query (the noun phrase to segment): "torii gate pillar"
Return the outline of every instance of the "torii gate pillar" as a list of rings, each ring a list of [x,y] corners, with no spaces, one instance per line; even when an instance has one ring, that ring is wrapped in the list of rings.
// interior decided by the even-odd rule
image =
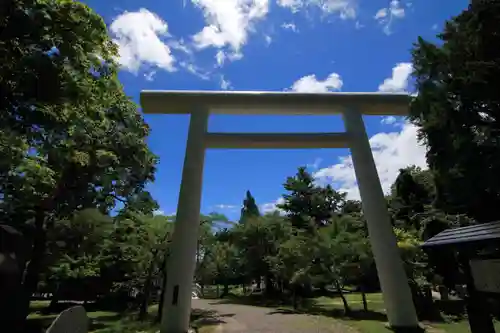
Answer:
[[[385,305],[390,325],[394,327],[418,326],[416,314],[411,294],[394,233],[387,208],[387,204],[379,178],[361,113],[355,109],[350,109],[343,113],[343,117],[346,130],[350,137],[350,151],[361,198],[363,212],[367,223],[371,246],[374,256]]]
[[[208,120],[208,111],[200,110],[191,115],[184,163],[173,237],[171,243],[170,255],[168,259],[166,289],[164,295],[161,325],[161,333],[184,333],[188,331],[190,319],[193,279],[196,263],[195,259],[197,247],[199,226],[200,210],[205,153],[205,137]]]

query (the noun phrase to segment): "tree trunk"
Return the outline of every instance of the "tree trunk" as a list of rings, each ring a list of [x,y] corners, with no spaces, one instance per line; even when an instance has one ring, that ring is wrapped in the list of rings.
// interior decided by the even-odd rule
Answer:
[[[138,318],[142,321],[146,319],[149,300],[151,292],[152,278],[154,267],[156,265],[154,265],[156,254],[153,254],[153,257],[148,268],[147,276],[145,282],[145,284],[143,292],[143,296],[141,302]]]
[[[156,318],[156,322],[161,322],[162,314],[162,310],[164,302],[165,290],[167,288],[163,287],[161,290],[160,294],[160,298],[157,313]]]
[[[340,297],[341,297],[343,303],[345,314],[348,315],[351,313],[351,309],[350,308],[340,285],[338,281],[335,281],[335,285]]]
[[[221,296],[219,297],[222,298],[223,298],[229,295],[229,284],[226,280],[224,283],[224,285],[223,292]]]
[[[271,274],[267,273],[265,277],[265,294],[268,296],[273,296],[275,293],[275,289],[273,283]]]
[[[216,298],[219,298],[220,292],[220,288],[218,283],[217,282],[216,289]]]
[[[366,295],[364,286],[361,286],[361,290],[363,306],[364,311],[368,312],[368,307]]]
[[[22,286],[22,294],[20,300],[21,303],[18,315],[16,319],[19,321],[19,329],[23,330],[29,311],[31,296],[37,289],[39,280],[39,276],[42,266],[42,261],[44,257],[46,249],[46,232],[44,229],[45,215],[45,211],[41,209],[38,209],[35,216],[35,229],[33,241],[32,254],[26,269],[25,277]]]
[[[164,303],[164,298],[166,289],[167,277],[166,268],[167,256],[165,256],[164,260],[163,260],[161,268],[162,276],[162,284],[158,309],[156,319],[157,322],[161,322],[163,305]]]
[[[48,308],[50,312],[51,312],[56,309],[60,298],[60,292],[61,294],[60,287],[60,283],[57,283],[56,289],[53,294],[52,297],[51,301]]]
[[[293,309],[296,310],[298,309],[298,305],[299,289],[298,285],[294,284],[292,286],[292,291],[293,295],[292,297]]]

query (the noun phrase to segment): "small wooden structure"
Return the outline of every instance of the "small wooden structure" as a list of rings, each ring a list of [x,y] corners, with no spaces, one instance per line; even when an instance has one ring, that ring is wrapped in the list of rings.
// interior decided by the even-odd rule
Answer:
[[[457,255],[458,261],[464,274],[467,286],[467,294],[465,298],[470,328],[472,333],[495,333],[491,312],[488,303],[488,299],[500,299],[500,222],[493,222],[445,230],[433,237],[427,240],[423,245],[424,250],[427,248],[452,248]]]

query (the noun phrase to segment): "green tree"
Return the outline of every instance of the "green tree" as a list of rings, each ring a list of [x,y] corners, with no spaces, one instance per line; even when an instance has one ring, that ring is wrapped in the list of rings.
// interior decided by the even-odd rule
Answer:
[[[431,170],[435,176],[436,190],[436,207],[450,214],[465,214],[482,223],[500,219],[500,212],[490,207],[497,207],[500,203],[500,120],[498,116],[500,105],[500,97],[497,92],[500,81],[500,52],[496,46],[500,41],[498,19],[500,15],[500,3],[496,1],[472,1],[468,8],[459,15],[446,22],[444,30],[438,37],[442,40],[437,45],[419,38],[413,50],[414,73],[418,94],[411,104],[410,119],[420,127],[419,135],[428,145],[427,161]]]
[[[213,283],[216,276],[215,263],[212,259],[210,253],[217,241],[224,237],[224,241],[229,241],[229,233],[227,229],[222,229],[222,233],[215,234],[214,231],[215,230],[222,225],[232,224],[225,215],[217,213],[210,213],[209,215],[200,215],[200,228],[198,237],[195,278],[196,282],[200,284],[201,288],[201,292],[203,295],[205,284]]]
[[[100,270],[105,260],[103,252],[114,229],[112,218],[102,214],[97,209],[86,209],[75,213],[70,219],[60,221],[48,232],[48,250],[45,260],[48,268],[42,272],[45,276],[41,279],[53,293],[51,307],[55,306],[60,298],[89,300],[94,299],[101,293],[105,291],[99,281],[101,274]]]
[[[146,264],[146,270],[143,270],[144,274],[141,291],[141,295],[139,307],[139,319],[143,320],[146,318],[148,306],[150,302],[150,297],[153,291],[154,281],[162,281],[161,273],[165,268],[161,266],[164,261],[163,258],[168,256],[169,245],[173,230],[173,222],[171,218],[163,215],[150,216],[146,215],[144,217],[144,231],[143,243],[140,248],[146,252],[146,260],[142,259]]]
[[[316,246],[313,242],[308,231],[304,230],[295,230],[292,235],[293,228],[290,222],[287,222],[288,226],[289,236],[281,241],[278,245],[276,254],[272,256],[267,256],[266,260],[269,265],[271,271],[279,280],[283,281],[284,287],[287,287],[292,292],[292,302],[295,309],[299,306],[299,300],[303,293],[304,286],[309,286],[312,281],[311,271],[313,267],[312,263]]]
[[[265,277],[266,294],[272,294],[275,290],[274,286],[277,281],[273,280],[274,274],[269,263],[269,258],[276,256],[279,250],[280,243],[286,241],[290,237],[291,229],[291,225],[287,219],[275,212],[247,220],[244,224],[237,225],[232,231],[234,242],[238,250],[240,261],[240,268],[245,277],[244,282],[251,282],[248,280],[254,280],[260,288],[261,286],[261,278]]]
[[[357,214],[362,214],[362,206],[360,201],[356,200],[346,200],[343,204],[341,208],[341,213],[344,214],[348,214],[352,215]]]
[[[115,61],[117,49],[108,35],[105,23],[100,16],[79,2],[62,0],[12,0],[3,5],[0,20],[1,39],[0,72],[0,153],[6,153],[0,164],[0,192],[3,199],[0,203],[0,218],[20,230],[32,241],[21,290],[14,301],[2,298],[1,302],[10,302],[13,313],[0,313],[2,321],[8,323],[7,331],[19,331],[28,310],[30,295],[36,290],[46,251],[47,232],[58,221],[70,217],[75,210],[97,207],[103,212],[108,212],[118,200],[124,202],[143,189],[146,182],[152,180],[155,169],[156,158],[147,147],[146,140],[149,130],[137,110],[137,106],[126,96],[117,78],[118,66]]]
[[[276,206],[283,210],[295,228],[304,230],[327,225],[332,217],[337,213],[343,205],[345,200],[346,194],[337,192],[329,185],[322,187],[315,184],[314,179],[305,167],[300,167],[294,177],[288,177],[284,185],[285,190],[289,193],[283,195],[284,202]]]
[[[433,182],[433,178],[428,176],[430,171],[414,167],[409,167],[400,170],[399,174],[391,188],[391,193],[389,197],[389,206],[395,221],[396,225],[408,230],[412,229],[418,231],[421,229],[421,219],[420,215],[429,209],[433,203],[434,199],[430,182]]]
[[[147,191],[142,190],[138,192],[131,195],[124,203],[124,207],[120,210],[118,214],[118,218],[126,218],[138,213],[147,216],[152,216],[154,212],[158,210],[159,208],[157,201],[152,198],[151,194]]]
[[[250,191],[246,191],[246,197],[243,202],[243,205],[241,211],[240,223],[244,223],[247,219],[256,217],[260,216],[260,212],[255,200]]]
[[[316,243],[314,257],[312,261],[315,266],[315,271],[316,279],[332,285],[336,288],[338,294],[341,298],[344,306],[345,313],[349,315],[350,309],[347,300],[344,296],[343,289],[348,282],[356,282],[361,285],[362,279],[362,275],[366,274],[366,270],[370,268],[373,261],[370,245],[363,229],[353,228],[352,219],[344,217],[339,218],[335,218],[329,226],[318,231],[315,242]]]
[[[215,270],[215,280],[217,284],[223,284],[224,287],[223,292],[219,297],[226,297],[229,293],[229,287],[231,280],[235,278],[238,271],[237,267],[238,263],[238,259],[237,250],[235,246],[228,241],[220,241],[213,244],[209,254],[210,258]]]

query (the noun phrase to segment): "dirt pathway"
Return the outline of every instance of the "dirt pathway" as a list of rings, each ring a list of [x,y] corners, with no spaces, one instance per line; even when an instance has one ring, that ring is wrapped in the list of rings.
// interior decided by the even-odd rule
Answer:
[[[204,300],[200,299],[192,301],[193,308],[214,311],[217,313],[218,321],[221,325],[217,333],[357,333],[355,329],[347,326],[331,318],[301,314],[289,313],[270,308],[258,307],[246,305],[227,304],[217,300]]]

